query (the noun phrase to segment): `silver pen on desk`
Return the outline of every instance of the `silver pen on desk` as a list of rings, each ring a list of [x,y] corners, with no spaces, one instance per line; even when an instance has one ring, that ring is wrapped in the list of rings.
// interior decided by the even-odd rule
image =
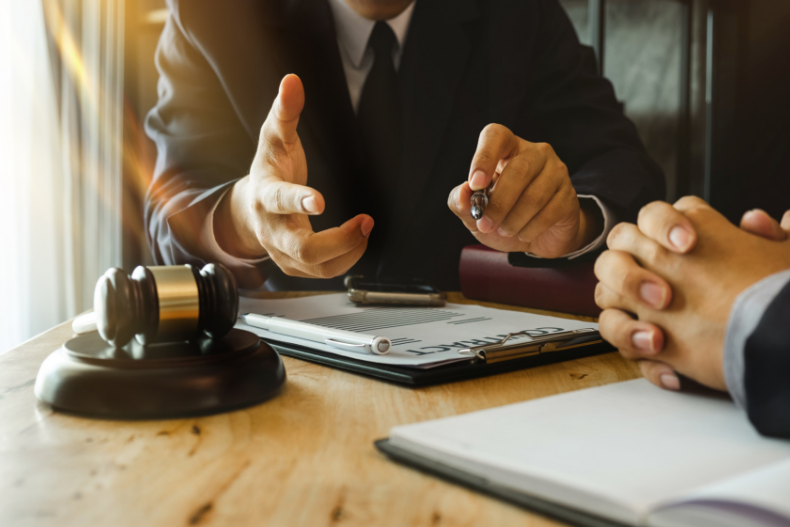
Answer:
[[[240,317],[244,322],[252,326],[270,331],[277,334],[304,339],[324,344],[339,349],[350,351],[363,351],[379,355],[386,355],[392,346],[389,338],[329,328],[304,322],[296,321],[280,317],[272,317],[248,313]]]

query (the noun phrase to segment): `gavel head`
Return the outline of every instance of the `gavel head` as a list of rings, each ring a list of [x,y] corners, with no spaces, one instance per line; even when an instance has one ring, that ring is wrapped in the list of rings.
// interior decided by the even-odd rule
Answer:
[[[143,345],[159,342],[185,341],[204,335],[214,339],[221,338],[231,330],[237,319],[239,304],[236,282],[229,270],[220,264],[208,264],[199,270],[191,265],[137,267],[130,277],[121,269],[111,268],[97,282],[94,294],[94,307],[98,332],[104,340],[116,347],[124,347],[134,336]]]

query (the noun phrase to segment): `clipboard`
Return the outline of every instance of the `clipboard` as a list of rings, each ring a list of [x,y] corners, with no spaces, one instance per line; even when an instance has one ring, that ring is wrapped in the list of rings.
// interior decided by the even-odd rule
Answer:
[[[397,384],[414,388],[478,378],[611,352],[616,349],[600,338],[597,331],[577,330],[548,335],[517,344],[507,344],[508,340],[519,333],[513,333],[505,337],[499,343],[459,350],[469,356],[468,360],[425,369],[375,363],[346,357],[299,345],[263,339],[280,354]]]

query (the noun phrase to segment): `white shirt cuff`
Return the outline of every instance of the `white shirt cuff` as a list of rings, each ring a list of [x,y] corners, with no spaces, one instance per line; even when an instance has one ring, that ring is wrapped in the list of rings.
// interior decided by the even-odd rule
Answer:
[[[270,259],[269,256],[253,259],[238,258],[224,251],[217,242],[214,230],[214,214],[219,204],[230,189],[229,185],[226,190],[222,193],[216,201],[213,207],[208,211],[200,237],[202,245],[214,258],[218,262],[230,268],[237,267],[256,267],[261,263]]]
[[[605,245],[607,236],[614,226],[616,219],[614,214],[597,196],[591,195],[578,195],[578,199],[593,199],[600,209],[604,220],[604,226],[600,235],[587,245],[560,258],[566,258],[570,260],[591,252],[595,251],[601,248]],[[527,251],[526,255],[533,258],[543,258],[528,252]]]
[[[726,385],[731,397],[739,407],[746,408],[746,396],[744,382],[745,365],[744,356],[746,340],[755,330],[767,309],[774,299],[790,280],[790,269],[769,276],[747,288],[736,299],[731,310],[726,329],[723,354],[723,367]]]

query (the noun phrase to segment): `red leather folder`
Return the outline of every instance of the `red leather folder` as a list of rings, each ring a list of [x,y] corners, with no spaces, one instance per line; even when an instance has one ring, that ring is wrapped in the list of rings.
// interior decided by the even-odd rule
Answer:
[[[463,248],[460,263],[460,277],[462,292],[467,298],[566,313],[597,317],[602,310],[594,302],[594,293],[597,282],[593,272],[594,261],[541,260],[527,257],[520,254],[499,252],[482,245],[474,245]]]

